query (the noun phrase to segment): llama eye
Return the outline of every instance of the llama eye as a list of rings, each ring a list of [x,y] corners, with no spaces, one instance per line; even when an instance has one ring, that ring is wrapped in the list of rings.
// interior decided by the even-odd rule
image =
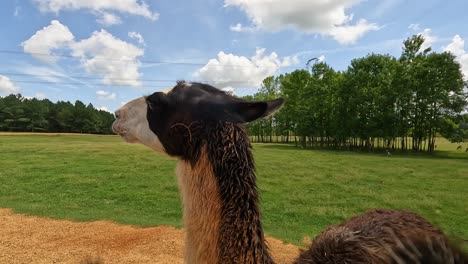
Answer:
[[[147,104],[150,110],[155,111],[157,111],[161,109],[160,105],[154,102],[148,101],[147,100]]]

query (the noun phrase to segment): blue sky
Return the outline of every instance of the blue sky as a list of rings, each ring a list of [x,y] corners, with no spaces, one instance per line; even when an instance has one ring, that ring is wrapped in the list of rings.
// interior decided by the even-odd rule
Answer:
[[[176,80],[182,79],[207,82],[220,88],[233,89],[240,95],[255,93],[262,79],[270,75],[284,73],[303,68],[310,58],[317,57],[339,70],[345,70],[352,59],[372,53],[387,53],[399,57],[403,40],[414,34],[423,34],[435,51],[449,50],[456,55],[464,72],[468,76],[468,52],[464,41],[468,39],[468,2],[462,0],[448,1],[431,0],[423,1],[395,0],[333,0],[323,1],[301,0],[193,0],[189,1],[167,0],[11,0],[0,3],[0,96],[19,92],[25,96],[67,101],[80,100],[106,110],[113,111],[134,98],[173,86]]]

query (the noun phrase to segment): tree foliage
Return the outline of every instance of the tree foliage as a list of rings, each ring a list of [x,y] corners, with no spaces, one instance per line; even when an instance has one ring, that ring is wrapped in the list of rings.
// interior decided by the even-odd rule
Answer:
[[[13,94],[5,97],[0,97],[0,131],[21,132],[54,132],[77,133],[108,134],[112,133],[111,126],[114,120],[113,114],[105,111],[95,109],[92,104],[86,105],[79,100],[74,103],[60,101],[55,104],[47,99],[39,100],[35,98],[29,99],[25,98],[20,94],[15,95]]]
[[[446,52],[440,53],[432,52],[430,47],[422,51],[424,39],[420,34],[407,39],[404,43],[402,54],[398,59],[389,55],[371,54],[365,57],[352,60],[347,70],[342,72],[336,71],[324,62],[317,63],[312,66],[311,71],[299,70],[283,75],[266,78],[259,92],[251,99],[269,99],[280,96],[286,98],[286,105],[277,113],[267,121],[259,121],[248,125],[253,139],[263,142],[271,142],[273,138],[284,143],[293,140],[303,147],[320,147],[350,149],[358,149],[372,151],[376,149],[397,149],[419,151],[435,151],[435,138],[440,135],[457,142],[468,140],[468,134],[465,127],[467,122],[466,117],[461,115],[467,105],[466,83],[463,78],[460,66],[453,54]]]

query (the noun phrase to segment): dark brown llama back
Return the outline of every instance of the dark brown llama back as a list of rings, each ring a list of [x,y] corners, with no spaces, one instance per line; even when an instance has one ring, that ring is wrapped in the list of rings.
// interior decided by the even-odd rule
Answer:
[[[381,209],[373,209],[363,214],[353,217],[338,225],[329,227],[314,239],[309,249],[303,251],[294,264],[319,264],[346,263],[350,264],[365,263],[393,263],[397,264],[422,263],[438,264],[447,263],[459,264],[467,263],[467,256],[456,246],[450,243],[440,229],[434,226],[418,215],[412,212]]]

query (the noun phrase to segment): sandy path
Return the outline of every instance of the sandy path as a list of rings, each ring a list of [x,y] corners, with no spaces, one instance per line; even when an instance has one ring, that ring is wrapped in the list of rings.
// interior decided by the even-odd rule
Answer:
[[[142,228],[103,221],[81,223],[64,220],[56,220],[45,218],[15,214],[10,209],[0,209],[0,263],[48,263],[83,263],[85,259],[92,260],[101,259],[103,263],[183,263],[183,231],[171,227],[163,226],[147,228]],[[275,260],[279,263],[290,263],[294,257],[298,255],[298,247],[283,243],[279,240],[272,238],[266,238],[269,244]]]
[[[13,135],[40,135],[49,136],[53,136],[64,135],[62,136],[71,135],[80,135],[84,136],[95,135],[99,135],[97,134],[92,134],[74,133],[65,133],[43,132],[0,132],[0,136],[3,135],[8,135],[6,136]]]

